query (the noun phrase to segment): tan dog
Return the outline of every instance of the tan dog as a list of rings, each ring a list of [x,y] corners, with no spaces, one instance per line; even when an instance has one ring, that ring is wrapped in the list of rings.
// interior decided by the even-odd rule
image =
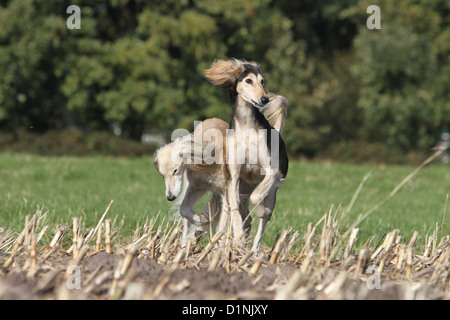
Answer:
[[[166,197],[170,202],[179,197],[179,212],[183,218],[183,232],[181,244],[185,246],[189,236],[193,236],[189,233],[190,225],[204,227],[210,222],[216,226],[219,217],[222,217],[217,231],[226,232],[228,207],[225,198],[229,176],[225,162],[226,158],[225,137],[228,124],[220,119],[212,118],[202,122],[191,135],[179,138],[159,149],[155,155],[154,164],[159,173],[163,176],[166,188]],[[199,214],[195,214],[194,207],[197,202],[207,191],[211,191],[212,195]],[[248,209],[248,201],[241,204],[241,211],[246,221],[246,229],[250,231],[251,219],[247,219]],[[250,193],[242,184],[243,193]],[[183,178],[184,176],[184,184],[182,189]]]
[[[239,183],[246,182],[253,190],[250,197],[256,215],[261,218],[260,223],[252,248],[255,253],[259,250],[260,243],[266,224],[270,219],[275,205],[277,190],[283,183],[288,171],[288,159],[285,145],[278,131],[274,129],[261,112],[264,107],[269,101],[268,93],[264,88],[264,78],[258,65],[254,62],[233,59],[226,61],[217,59],[204,73],[205,77],[214,85],[223,88],[228,89],[233,110],[232,117],[226,143],[227,147],[227,163],[231,181],[228,185],[228,192],[230,211],[232,216],[234,236],[237,241],[243,237],[244,231],[241,217],[239,213]]]
[[[227,229],[229,212],[227,197],[227,183],[231,180],[226,165],[226,131],[229,126],[223,120],[213,118],[203,121],[189,138],[180,138],[160,148],[155,154],[154,163],[157,170],[163,177],[165,182],[167,199],[172,201],[178,198],[179,212],[183,218],[183,226],[182,245],[186,245],[188,238],[193,235],[188,230],[195,231],[190,225],[203,226],[203,230],[208,230],[205,226],[211,215],[213,225],[217,224],[219,215],[220,221],[217,231],[223,232]],[[288,104],[287,99],[282,96],[271,94],[269,96],[270,101],[265,110],[265,115],[278,130],[282,130]],[[244,182],[240,186],[240,208],[241,218],[244,222],[244,228],[248,235],[251,225],[251,218],[248,214],[249,195],[254,190]],[[203,194],[211,190],[212,196],[203,207],[200,214],[196,215],[193,208],[195,204]],[[212,154],[216,160],[222,158],[222,163],[205,163],[204,152],[208,149],[215,152],[206,152]],[[223,138],[211,141],[213,136],[218,137],[218,130]],[[174,156],[183,158],[182,162],[174,160]],[[196,153],[200,148],[201,154]],[[184,184],[182,188],[184,178]]]

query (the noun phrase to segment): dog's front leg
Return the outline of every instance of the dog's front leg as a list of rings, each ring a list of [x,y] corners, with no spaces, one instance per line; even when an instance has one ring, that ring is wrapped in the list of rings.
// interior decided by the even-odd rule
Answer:
[[[275,204],[276,198],[276,194],[278,186],[277,181],[279,180],[280,174],[279,170],[275,170],[275,172],[267,171],[265,172],[270,172],[270,174],[266,174],[263,180],[254,191],[251,195],[250,199],[254,207],[254,211],[257,216],[261,219],[251,250],[257,255],[266,224],[271,218]]]
[[[271,216],[273,212],[275,206],[276,200],[276,195],[279,185],[275,184],[270,188],[269,192],[262,201],[262,203],[258,204],[255,208],[255,213],[261,217],[259,226],[254,239],[251,250],[257,256],[260,248],[260,245],[264,231],[265,227]]]
[[[218,194],[213,193],[210,198],[209,201],[205,203],[201,210],[201,215],[207,217],[209,221],[212,228],[213,228],[217,225],[220,218],[220,216],[222,208],[222,196]],[[209,231],[205,229],[204,231]]]
[[[182,217],[183,226],[183,230],[181,238],[181,244],[180,242],[181,248],[182,248],[186,247],[189,237],[190,225],[189,221],[186,218]]]
[[[239,209],[241,216],[244,230],[247,237],[250,235],[252,219],[249,210],[250,195],[255,187],[250,185],[241,179],[239,182]]]
[[[258,256],[259,251],[263,233],[264,233],[265,227],[267,223],[270,220],[262,218],[261,217],[260,221],[257,232],[256,232],[254,240],[251,249],[251,253],[252,251],[255,256]]]
[[[227,186],[227,197],[229,212],[231,215],[231,222],[235,241],[238,243],[243,240],[243,235],[244,233],[241,215],[239,211],[239,183],[241,168],[244,161],[243,154],[238,153],[237,146],[243,141],[238,141],[238,136],[234,130],[231,130],[227,132],[226,144],[227,142],[227,169],[230,177]]]
[[[264,202],[267,197],[271,197],[276,191],[279,186],[280,176],[280,171],[278,170],[268,171],[271,169],[269,168],[265,170],[270,174],[266,174],[261,182],[255,190],[251,193],[250,199],[255,209],[254,208],[255,213],[258,217],[263,218],[270,220],[272,212],[272,209],[264,206]]]
[[[216,232],[219,232],[226,233],[227,227],[228,227],[229,213],[230,212],[229,207],[228,190],[228,186],[225,190],[221,200],[221,207],[219,223]]]
[[[229,208],[231,215],[231,219],[234,238],[237,242],[244,240],[243,238],[244,232],[243,228],[242,219],[239,209],[239,178],[241,165],[236,164],[229,165],[231,179],[229,183],[227,192],[229,204]]]
[[[185,194],[179,210],[181,216],[187,219],[191,223],[197,226],[203,226],[209,224],[209,219],[201,214],[196,215],[193,208],[195,204],[205,192],[204,190],[189,187],[186,191],[186,194]]]

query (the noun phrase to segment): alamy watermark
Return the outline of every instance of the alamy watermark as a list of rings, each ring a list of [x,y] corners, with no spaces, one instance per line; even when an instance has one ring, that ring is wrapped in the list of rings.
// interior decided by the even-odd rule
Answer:
[[[69,30],[76,29],[81,29],[81,11],[79,6],[75,5],[71,5],[67,8],[66,13],[71,14],[66,21],[66,25]]]
[[[71,5],[67,7],[66,13],[71,14],[66,21],[66,25],[69,30],[76,29],[81,29],[81,10],[79,6],[75,5]],[[374,29],[381,29],[381,11],[379,6],[375,5],[370,5],[365,12],[372,15],[367,19],[366,24],[367,28],[371,30]]]
[[[367,8],[366,13],[371,14],[367,20],[366,25],[369,30],[376,29],[381,29],[381,11],[379,6],[375,5],[371,5]]]
[[[69,290],[77,289],[81,289],[81,272],[80,268],[76,265],[70,265],[69,267],[68,265],[67,273],[73,273],[67,278],[66,283],[66,285]]]
[[[366,281],[366,285],[369,290],[377,289],[381,289],[381,274],[378,270],[378,267],[376,266],[370,266],[366,271],[366,273],[368,273],[372,275],[368,277]]]

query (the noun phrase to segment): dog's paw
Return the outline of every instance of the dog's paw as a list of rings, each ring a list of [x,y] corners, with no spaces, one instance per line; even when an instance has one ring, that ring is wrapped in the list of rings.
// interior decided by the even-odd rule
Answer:
[[[263,205],[256,205],[254,208],[254,212],[256,216],[262,219],[270,220],[270,219],[272,215],[272,210],[269,208]]]
[[[195,214],[193,218],[193,223],[197,226],[204,226],[208,224],[209,223],[209,219],[205,216],[201,214]]]

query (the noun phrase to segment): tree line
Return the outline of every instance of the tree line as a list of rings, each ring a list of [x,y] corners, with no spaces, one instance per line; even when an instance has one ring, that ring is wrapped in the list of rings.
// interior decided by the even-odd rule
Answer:
[[[381,13],[381,29],[368,29],[366,8],[373,4],[371,0],[315,1],[232,0],[228,1],[194,0],[111,0],[102,2],[86,0],[72,2],[56,0],[0,0],[0,131],[11,132],[23,128],[37,132],[74,127],[84,130],[118,131],[131,138],[139,140],[143,133],[164,132],[168,136],[176,127],[192,130],[194,121],[214,117],[230,120],[231,110],[227,94],[215,88],[203,78],[202,73],[216,58],[226,59],[232,57],[256,61],[261,65],[268,90],[286,96],[289,102],[284,138],[291,154],[311,156],[334,145],[352,141],[382,143],[400,150],[424,149],[434,145],[442,132],[450,128],[450,3],[446,0],[412,0],[378,1]],[[66,22],[70,15],[65,11],[72,3],[80,8],[81,29],[68,29]]]

